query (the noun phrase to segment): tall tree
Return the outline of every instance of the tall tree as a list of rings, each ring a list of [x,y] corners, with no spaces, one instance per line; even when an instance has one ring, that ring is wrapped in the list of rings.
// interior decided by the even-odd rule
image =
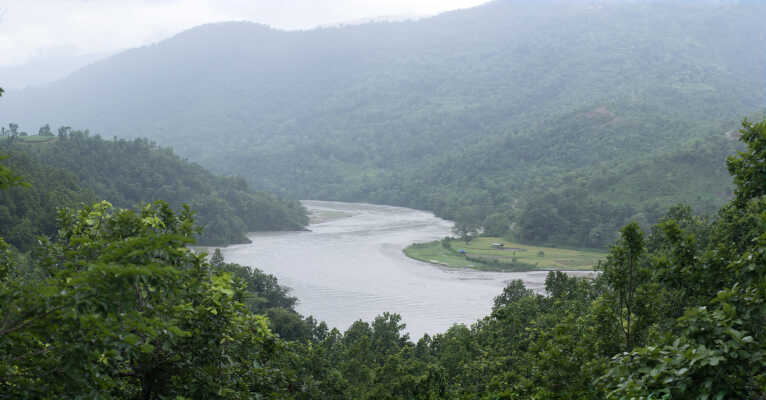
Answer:
[[[601,265],[604,277],[611,289],[612,305],[614,317],[624,335],[625,349],[630,350],[634,344],[634,332],[636,313],[636,288],[640,281],[639,270],[639,260],[644,251],[644,235],[637,223],[632,222],[620,230],[621,236],[616,245],[612,247],[609,257],[606,262]]]
[[[47,124],[39,128],[38,132],[38,136],[42,136],[47,137],[53,136],[53,134],[49,124]]]
[[[452,231],[454,233],[467,244],[478,234],[480,227],[480,220],[474,207],[465,207],[460,210],[455,218],[455,222]]]

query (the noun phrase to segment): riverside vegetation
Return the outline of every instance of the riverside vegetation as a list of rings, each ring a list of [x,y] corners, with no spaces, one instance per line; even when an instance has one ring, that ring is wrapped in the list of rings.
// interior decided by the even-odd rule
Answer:
[[[447,237],[439,241],[412,244],[403,250],[407,256],[422,261],[452,267],[462,267],[489,270],[510,271],[549,270],[592,270],[606,254],[599,251],[578,250],[524,245],[507,241],[503,238],[497,237],[481,237],[466,241]],[[497,248],[494,244],[503,244],[503,248]]]
[[[695,216],[687,206],[674,207],[646,234],[635,221],[623,227],[594,279],[581,279],[550,271],[545,283],[545,296],[526,289],[521,281],[512,281],[495,300],[491,314],[470,326],[456,325],[443,333],[411,340],[399,315],[384,313],[371,322],[357,321],[343,332],[295,313],[295,299],[271,276],[225,261],[217,251],[211,258],[188,250],[196,231],[192,212],[187,206],[176,212],[165,202],[150,203],[137,210],[116,209],[105,201],[76,209],[60,209],[56,219],[57,231],[24,254],[0,239],[0,398],[159,398],[432,399],[438,398],[493,399],[647,399],[762,398],[766,393],[766,307],[766,156],[766,123],[744,122],[741,139],[748,149],[726,161],[735,183],[735,197],[711,217]],[[17,172],[5,165],[0,167],[0,190],[34,190]]]
[[[766,122],[738,124],[743,115],[762,117],[765,60],[757,49],[766,48],[766,3],[755,1],[580,2],[499,0],[481,6],[415,21],[284,32],[249,23],[221,23],[194,28],[156,44],[116,54],[46,86],[5,93],[0,118],[30,127],[49,122],[65,128],[56,134],[46,125],[34,136],[23,136],[15,123],[2,131],[0,178],[0,284],[0,398],[68,398],[521,399],[760,399],[766,397]],[[512,237],[523,245],[595,248],[607,250],[594,279],[578,279],[554,270],[547,275],[544,293],[535,293],[514,280],[496,297],[490,314],[469,326],[458,324],[439,334],[410,339],[400,316],[388,313],[338,329],[294,312],[295,299],[272,275],[188,250],[198,238],[208,244],[242,241],[247,229],[297,229],[308,221],[299,203],[250,190],[249,186],[287,197],[376,202],[429,210],[454,221],[460,231]],[[146,136],[216,172],[248,178],[220,178],[146,140],[104,139],[64,127],[85,126],[122,138]]]

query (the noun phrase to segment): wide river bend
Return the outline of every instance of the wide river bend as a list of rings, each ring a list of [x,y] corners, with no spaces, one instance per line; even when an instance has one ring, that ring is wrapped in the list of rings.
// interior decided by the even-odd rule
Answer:
[[[291,294],[299,298],[298,311],[327,322],[329,326],[345,330],[356,320],[371,321],[375,316],[387,311],[401,314],[411,336],[415,340],[423,335],[443,332],[455,323],[469,324],[489,313],[493,300],[509,280],[522,279],[527,286],[540,290],[547,272],[500,273],[448,268],[412,260],[403,254],[402,249],[411,243],[435,240],[450,234],[451,223],[429,213],[405,208],[355,203],[304,201],[304,205],[316,216],[330,219],[310,224],[308,232],[271,232],[250,234],[251,244],[229,246],[221,250],[227,261],[255,267],[276,276],[282,284],[292,288]]]

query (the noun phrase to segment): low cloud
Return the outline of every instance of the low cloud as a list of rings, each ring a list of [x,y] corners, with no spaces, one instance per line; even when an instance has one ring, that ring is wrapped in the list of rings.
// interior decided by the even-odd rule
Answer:
[[[0,3],[0,60],[0,65],[16,65],[25,63],[34,56],[51,52],[55,49],[70,48],[77,55],[93,53],[109,53],[161,40],[183,30],[200,24],[230,20],[249,20],[282,29],[302,29],[384,16],[424,16],[454,9],[472,7],[487,0],[328,0],[322,1],[308,0],[129,0],[33,0],[29,1],[14,1],[9,4]]]

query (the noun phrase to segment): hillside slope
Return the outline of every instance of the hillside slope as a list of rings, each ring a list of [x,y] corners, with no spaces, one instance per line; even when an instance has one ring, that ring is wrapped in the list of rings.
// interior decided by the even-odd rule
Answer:
[[[300,230],[309,222],[304,209],[298,202],[282,200],[270,194],[251,192],[242,178],[231,178],[216,176],[198,165],[181,159],[168,148],[160,148],[145,139],[125,140],[105,140],[81,131],[72,131],[44,143],[27,143],[16,140],[11,144],[5,139],[3,151],[10,156],[2,162],[24,177],[31,187],[14,187],[0,193],[0,235],[19,248],[25,249],[36,242],[35,236],[40,234],[51,235],[55,233],[55,216],[57,207],[72,207],[84,203],[106,200],[120,207],[130,208],[158,200],[168,201],[175,209],[186,203],[197,213],[197,222],[204,229],[199,238],[200,244],[216,245],[247,242],[246,232],[262,230]]]
[[[295,198],[378,201],[438,210],[418,197],[433,197],[460,182],[460,193],[482,192],[484,166],[504,175],[498,191],[511,200],[526,196],[530,184],[598,163],[648,160],[679,149],[696,139],[718,136],[737,126],[738,118],[763,107],[766,60],[758,49],[766,48],[766,31],[762,27],[766,4],[759,2],[682,1],[650,2],[517,1],[499,0],[471,9],[452,12],[414,22],[380,23],[292,32],[277,31],[257,24],[237,22],[200,26],[153,45],[127,51],[92,65],[59,82],[41,88],[7,93],[7,103],[0,110],[0,121],[86,125],[122,137],[148,137],[215,171],[244,176],[254,187]],[[455,209],[477,197],[453,194],[443,207]],[[466,166],[450,178],[442,177],[443,167],[457,160]],[[402,180],[420,176],[425,186]],[[495,209],[508,199],[488,199]]]

